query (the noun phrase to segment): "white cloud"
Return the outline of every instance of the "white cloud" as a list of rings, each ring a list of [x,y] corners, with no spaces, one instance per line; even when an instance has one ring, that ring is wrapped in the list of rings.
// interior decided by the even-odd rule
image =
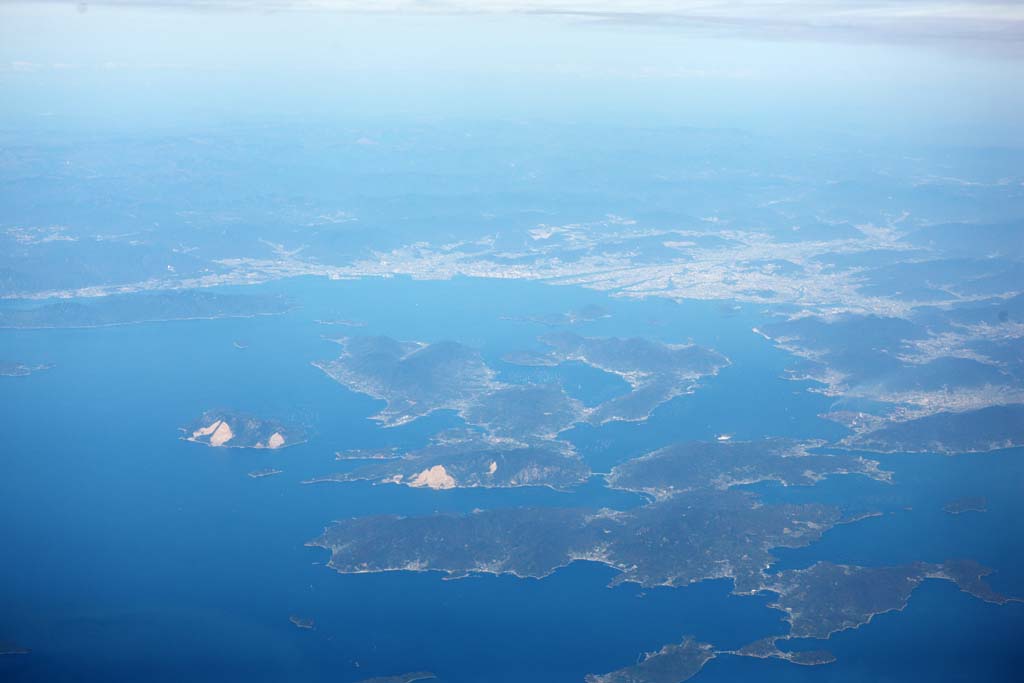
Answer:
[[[278,12],[287,11],[327,11],[366,14],[530,14],[561,15],[589,21],[680,26],[714,32],[768,34],[783,38],[811,38],[827,36],[843,36],[869,38],[978,39],[1024,42],[1024,3],[1014,0],[749,0],[97,0],[94,5],[191,8],[201,10]],[[38,2],[53,2],[61,0],[34,0]]]

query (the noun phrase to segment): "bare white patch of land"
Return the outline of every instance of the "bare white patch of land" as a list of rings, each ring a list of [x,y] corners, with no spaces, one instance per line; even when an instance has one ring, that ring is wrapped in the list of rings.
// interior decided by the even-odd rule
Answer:
[[[436,465],[421,472],[408,483],[409,486],[416,487],[428,487],[436,490],[445,489],[450,489],[456,487],[456,481],[445,469],[443,465]]]

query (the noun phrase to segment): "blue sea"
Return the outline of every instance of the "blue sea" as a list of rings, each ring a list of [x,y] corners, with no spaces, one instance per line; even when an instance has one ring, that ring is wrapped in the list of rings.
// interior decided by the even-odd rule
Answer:
[[[333,452],[352,448],[417,446],[459,420],[442,412],[399,428],[383,429],[369,419],[383,404],[342,388],[310,364],[337,355],[333,337],[369,334],[428,341],[451,339],[479,347],[502,372],[517,373],[499,360],[506,351],[539,347],[535,337],[553,329],[525,319],[601,304],[612,316],[572,327],[580,334],[648,337],[711,346],[733,362],[694,393],[662,406],[647,422],[576,428],[568,435],[596,472],[673,441],[732,434],[736,440],[775,435],[836,440],[844,428],[819,418],[832,400],[782,376],[789,358],[750,330],[766,321],[759,307],[706,302],[632,301],[592,291],[534,283],[458,279],[427,282],[396,278],[345,282],[300,279],[228,291],[287,294],[299,305],[285,316],[157,323],[93,329],[0,331],[3,359],[55,366],[30,376],[0,378],[3,431],[0,453],[0,639],[32,649],[27,656],[0,656],[3,681],[352,681],[416,670],[433,671],[445,683],[560,682],[615,669],[688,634],[727,650],[787,629],[779,612],[766,608],[771,596],[733,597],[729,581],[709,581],[683,589],[608,588],[611,569],[578,562],[541,581],[487,576],[452,581],[432,572],[342,576],[325,567],[327,552],[303,545],[334,519],[377,513],[419,514],[526,505],[630,507],[643,502],[633,495],[605,490],[597,479],[569,494],[544,489],[428,491],[366,484],[301,484],[304,480],[343,469]],[[819,560],[861,564],[888,564],[969,556],[998,570],[990,582],[1002,592],[1024,595],[1024,541],[1018,534],[1024,509],[1024,452],[1009,450],[966,456],[898,455],[880,457],[896,484],[840,476],[810,488],[751,487],[769,500],[818,501],[884,514],[831,530],[813,547],[778,552],[779,568],[805,567]],[[877,616],[867,627],[834,635],[825,645],[839,660],[827,666],[803,667],[784,662],[722,657],[710,662],[695,681],[1012,681],[1023,668],[1024,604],[997,606],[980,602],[945,582],[928,581],[914,594],[906,610]],[[180,440],[180,428],[215,407],[303,423],[310,441],[276,452],[208,448]],[[559,370],[569,389],[588,403],[623,390],[621,382],[581,366]],[[988,512],[949,515],[941,505],[962,496],[986,496]],[[317,320],[361,320],[360,328],[320,325]],[[284,472],[254,480],[246,473],[270,466]],[[314,619],[314,630],[297,629],[288,616]]]

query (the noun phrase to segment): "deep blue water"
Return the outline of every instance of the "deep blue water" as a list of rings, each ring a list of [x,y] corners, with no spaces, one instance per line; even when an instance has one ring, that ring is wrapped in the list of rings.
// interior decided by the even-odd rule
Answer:
[[[598,479],[570,494],[543,489],[435,492],[388,486],[299,483],[338,469],[333,451],[352,448],[421,445],[434,432],[459,423],[452,414],[439,414],[386,431],[367,419],[381,404],[335,385],[309,362],[334,357],[338,348],[323,337],[375,334],[430,341],[452,339],[480,347],[497,366],[504,352],[531,346],[550,327],[511,318],[558,313],[598,302],[614,315],[574,328],[585,335],[649,336],[671,342],[692,340],[726,353],[734,362],[695,393],[662,406],[647,423],[573,429],[570,436],[596,471],[675,440],[776,435],[836,438],[843,428],[816,417],[830,401],[780,377],[788,358],[749,330],[764,321],[756,307],[734,312],[716,303],[612,300],[597,292],[527,283],[473,281],[423,282],[398,279],[354,282],[296,280],[242,291],[284,291],[301,305],[283,317],[148,324],[103,329],[1,332],[0,358],[56,366],[27,378],[0,378],[4,430],[0,464],[0,638],[32,649],[30,656],[0,657],[0,678],[13,681],[184,680],[346,681],[427,668],[449,683],[574,681],[631,663],[639,654],[690,634],[728,649],[786,628],[765,597],[731,597],[728,581],[707,582],[684,589],[606,588],[611,570],[579,562],[542,581],[489,576],[448,582],[435,574],[339,575],[325,568],[326,552],[303,546],[334,518],[385,512],[412,514],[519,505],[633,506],[639,498],[603,489]],[[811,548],[779,552],[780,567],[804,567],[819,559],[872,565],[971,556],[999,570],[991,582],[1004,592],[1024,593],[1024,543],[1017,533],[1024,506],[1024,452],[1007,451],[979,456],[886,456],[882,462],[898,476],[893,486],[854,477],[832,479],[812,488],[754,487],[769,499],[816,500],[887,512],[884,516],[836,528]],[[840,660],[824,668],[724,657],[710,663],[695,681],[1016,680],[1024,607],[986,605],[941,582],[926,582],[903,613],[882,615],[866,628],[835,635],[827,645]],[[310,429],[310,442],[277,452],[210,449],[179,440],[178,428],[215,406],[300,421]],[[579,366],[560,371],[573,392],[592,399],[622,391],[619,381]],[[990,511],[952,516],[940,510],[948,499],[986,495]],[[291,613],[316,619],[316,630],[302,632],[287,621]],[[314,319],[363,320],[364,328],[327,327]],[[245,473],[273,465],[285,473],[253,480]]]

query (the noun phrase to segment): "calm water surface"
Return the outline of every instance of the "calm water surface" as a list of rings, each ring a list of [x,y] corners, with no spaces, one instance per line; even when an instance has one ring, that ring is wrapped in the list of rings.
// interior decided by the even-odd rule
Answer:
[[[500,357],[511,349],[538,348],[536,337],[554,328],[514,319],[563,312],[597,302],[613,316],[572,328],[586,335],[646,336],[676,343],[690,340],[718,349],[734,362],[697,391],[659,408],[647,423],[575,428],[568,434],[596,471],[675,440],[776,435],[837,439],[843,428],[818,418],[830,401],[780,377],[788,358],[749,330],[763,321],[756,306],[733,310],[716,303],[631,302],[566,287],[482,281],[418,282],[395,280],[354,282],[296,281],[241,290],[287,293],[300,307],[283,317],[146,324],[103,329],[0,332],[0,357],[18,362],[55,364],[53,369],[23,378],[0,378],[5,442],[0,459],[0,547],[0,638],[33,649],[29,656],[0,658],[0,677],[10,681],[187,680],[347,681],[426,668],[450,683],[579,681],[586,672],[612,670],[688,633],[727,649],[787,628],[766,597],[731,597],[729,581],[710,581],[684,589],[607,588],[612,570],[579,562],[542,581],[489,576],[448,582],[436,574],[339,575],[324,567],[327,552],[303,546],[334,518],[377,513],[420,514],[525,505],[629,507],[641,502],[636,496],[605,490],[597,479],[569,494],[542,489],[437,492],[363,484],[301,485],[304,479],[339,470],[332,453],[351,448],[423,445],[431,434],[460,423],[453,414],[439,413],[400,428],[384,430],[368,419],[382,404],[336,385],[309,363],[337,355],[331,337],[372,334],[429,341],[452,339],[480,347],[491,362],[510,378],[526,371],[501,364]],[[819,559],[870,565],[971,556],[999,570],[991,582],[1004,591],[1022,593],[1024,545],[1014,532],[1024,511],[1024,452],[1008,451],[972,457],[887,456],[883,464],[898,475],[894,486],[857,478],[836,478],[813,488],[753,487],[771,500],[814,500],[885,512],[884,516],[837,528],[811,548],[779,552],[780,567],[803,567]],[[697,681],[1011,680],[1022,663],[1016,649],[1024,629],[1024,608],[986,605],[941,582],[925,582],[904,612],[881,615],[868,627],[834,636],[828,644],[840,662],[821,668],[725,657],[709,663]],[[218,406],[300,422],[310,430],[310,442],[274,453],[200,447],[180,440],[178,428]],[[579,365],[554,372],[574,394],[591,404],[625,390],[620,381]],[[940,510],[945,501],[967,495],[986,495],[990,512],[950,515]],[[344,318],[366,323],[360,328],[319,325],[314,320]],[[316,620],[314,631],[297,630],[287,619],[292,614]],[[246,472],[273,466],[281,475],[251,480]]]

